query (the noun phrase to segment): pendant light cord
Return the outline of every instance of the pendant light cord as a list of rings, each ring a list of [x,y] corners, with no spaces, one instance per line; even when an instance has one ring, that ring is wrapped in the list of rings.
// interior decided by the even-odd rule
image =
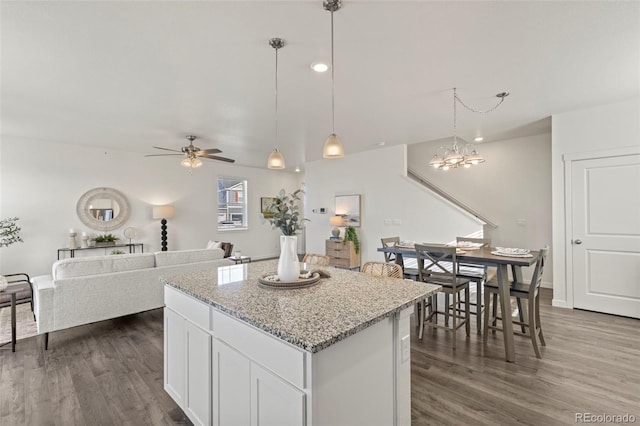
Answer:
[[[453,147],[455,152],[458,152],[457,137],[457,104],[456,100],[457,100],[456,88],[454,86],[453,93],[453,137],[454,135]]]
[[[335,133],[335,111],[334,90],[334,71],[335,67],[334,62],[334,21],[333,17],[334,13],[331,9],[331,87],[332,95],[331,93],[332,99],[332,133],[336,134]]]
[[[277,46],[275,49],[276,54],[275,65],[275,141],[276,147],[278,142],[278,106],[278,53],[279,49]]]

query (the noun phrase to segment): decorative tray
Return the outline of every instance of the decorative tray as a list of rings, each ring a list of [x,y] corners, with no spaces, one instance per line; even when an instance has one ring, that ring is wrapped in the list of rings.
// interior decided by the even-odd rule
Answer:
[[[298,280],[292,281],[283,281],[277,280],[277,274],[273,273],[270,273],[258,278],[259,283],[263,287],[278,289],[293,289],[304,288],[309,287],[316,284],[320,280],[321,276],[319,272],[313,272],[309,278],[298,278]]]

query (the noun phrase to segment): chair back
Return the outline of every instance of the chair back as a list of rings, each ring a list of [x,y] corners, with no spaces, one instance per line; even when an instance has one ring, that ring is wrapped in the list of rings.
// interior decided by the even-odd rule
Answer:
[[[303,263],[307,263],[316,265],[321,266],[329,266],[329,262],[330,260],[329,256],[317,254],[310,253],[306,253],[302,261]]]
[[[381,238],[382,246],[384,248],[394,247],[400,242],[400,238],[398,237],[390,237],[386,238]],[[385,262],[395,262],[396,260],[396,255],[393,253],[389,253],[383,252],[385,260]]]
[[[377,276],[391,277],[396,278],[403,278],[403,274],[402,267],[399,265],[394,263],[378,262],[367,262],[361,267],[361,272],[367,274]]]
[[[456,276],[455,271],[457,270],[456,249],[457,248],[439,244],[415,244],[416,255],[418,264],[419,280],[424,282],[456,285]]]
[[[546,246],[540,250],[540,254],[535,267],[530,286],[529,291],[537,293],[540,289],[544,267],[549,248],[550,247]]]
[[[491,239],[489,238],[482,238],[462,237],[456,237],[456,243],[465,242],[478,243],[482,244],[482,247],[487,247],[491,245]]]

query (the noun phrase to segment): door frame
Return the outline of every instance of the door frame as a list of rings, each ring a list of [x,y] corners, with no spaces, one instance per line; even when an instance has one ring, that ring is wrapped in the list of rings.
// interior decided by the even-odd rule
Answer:
[[[565,202],[565,233],[564,237],[565,251],[565,266],[566,300],[566,307],[573,309],[574,305],[573,259],[572,243],[573,237],[572,182],[572,174],[573,162],[578,161],[632,155],[640,155],[640,145],[630,147],[600,150],[567,154],[563,154],[564,170],[565,194],[564,198]]]

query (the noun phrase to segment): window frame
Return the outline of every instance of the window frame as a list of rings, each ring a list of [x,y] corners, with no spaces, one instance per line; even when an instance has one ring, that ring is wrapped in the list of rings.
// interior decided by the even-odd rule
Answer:
[[[224,232],[249,230],[248,209],[248,179],[243,177],[230,176],[226,175],[220,175],[216,177],[217,200],[216,198],[217,216],[217,231]],[[235,185],[243,185],[242,191],[235,191],[243,194],[242,201],[235,203],[229,203],[227,196],[225,196],[225,202],[221,202],[221,193],[222,189],[221,180],[232,181],[240,181]],[[221,212],[225,217],[222,221],[229,222],[234,222],[232,219],[233,215],[242,215],[242,225],[235,225],[232,223],[221,224]],[[228,192],[234,187],[230,186],[223,189]]]

